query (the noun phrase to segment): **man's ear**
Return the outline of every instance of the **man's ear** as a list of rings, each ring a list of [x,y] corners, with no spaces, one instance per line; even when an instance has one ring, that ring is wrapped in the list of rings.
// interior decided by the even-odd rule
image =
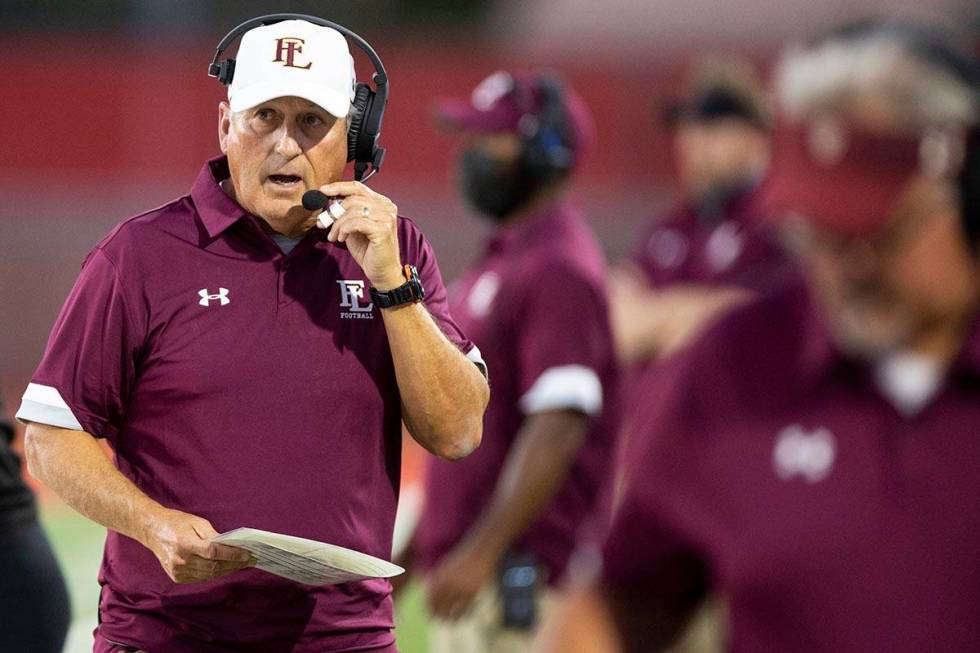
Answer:
[[[227,142],[231,126],[232,114],[229,104],[223,100],[219,105],[218,134],[220,150],[223,154],[227,154]]]

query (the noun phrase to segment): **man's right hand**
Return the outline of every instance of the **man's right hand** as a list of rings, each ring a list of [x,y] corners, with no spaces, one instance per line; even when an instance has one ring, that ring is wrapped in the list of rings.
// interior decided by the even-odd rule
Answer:
[[[176,510],[164,509],[161,513],[153,517],[143,543],[155,554],[166,573],[175,583],[190,583],[215,579],[238,570],[254,566],[255,561],[249,552],[242,549],[211,542],[219,534],[206,519]]]
[[[169,577],[180,584],[208,580],[254,565],[251,555],[242,549],[213,543],[212,539],[219,535],[207,520],[179,511],[165,508],[142,492],[113,465],[102,446],[89,432],[68,429],[37,423],[30,423],[25,436],[25,454],[31,473],[59,495],[73,508],[109,529],[140,542],[155,554]]]

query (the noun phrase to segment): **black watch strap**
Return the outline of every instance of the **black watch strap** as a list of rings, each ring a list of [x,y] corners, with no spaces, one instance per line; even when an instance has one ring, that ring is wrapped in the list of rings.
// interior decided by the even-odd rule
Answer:
[[[421,302],[425,296],[425,292],[415,266],[405,265],[403,271],[407,281],[403,285],[388,291],[382,292],[373,287],[370,288],[370,294],[373,302],[382,309],[396,307],[404,304]]]

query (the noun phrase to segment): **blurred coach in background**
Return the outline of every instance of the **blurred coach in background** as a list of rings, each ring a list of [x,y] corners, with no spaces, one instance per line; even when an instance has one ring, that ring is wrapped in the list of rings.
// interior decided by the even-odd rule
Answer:
[[[690,341],[715,316],[756,292],[768,292],[785,281],[790,267],[777,242],[760,226],[757,189],[769,165],[771,117],[768,96],[751,63],[737,58],[703,58],[696,63],[684,97],[668,106],[663,115],[672,133],[674,164],[681,197],[671,212],[657,218],[628,261],[619,265],[613,277],[611,300],[613,324],[619,352],[624,362],[634,363],[666,355]]]
[[[663,650],[710,587],[730,599],[730,649],[745,652],[795,651],[801,653],[967,651],[980,649],[980,512],[975,508],[980,489],[980,262],[980,165],[977,135],[980,101],[974,64],[939,39],[902,25],[866,24],[837,33],[784,57],[777,79],[783,119],[776,133],[772,178],[766,183],[766,203],[784,222],[787,243],[800,262],[807,284],[736,310],[672,365],[672,386],[652,384],[628,419],[631,436],[624,489],[602,556],[602,575],[593,587],[574,596],[547,629],[537,650],[558,653]]]
[[[221,578],[251,565],[247,552],[210,542],[219,532],[245,525],[338,544],[381,557],[389,557],[399,481],[402,419],[418,442],[438,456],[460,458],[478,446],[488,391],[476,350],[450,317],[435,255],[415,224],[397,216],[395,203],[359,183],[340,181],[364,115],[356,102],[353,60],[341,32],[303,20],[287,20],[253,28],[242,36],[227,103],[220,103],[216,126],[223,155],[206,163],[188,195],[122,223],[91,251],[55,325],[17,416],[28,423],[26,449],[31,471],[76,509],[109,529],[102,569],[96,651],[143,649],[153,653],[244,651],[395,651],[390,586],[387,579],[312,588],[252,569]],[[344,198],[329,229],[312,228],[318,218],[300,204],[305,190]],[[95,438],[106,438],[115,452],[115,465],[107,459]]]
[[[494,395],[487,412],[483,446],[467,460],[451,463],[435,460],[428,471],[423,511],[414,544],[415,560],[426,575],[428,603],[436,619],[430,631],[432,650],[441,653],[526,651],[549,588],[561,579],[580,524],[593,509],[600,480],[605,474],[616,429],[616,377],[613,345],[607,315],[605,270],[600,248],[578,209],[565,197],[569,177],[594,139],[591,115],[577,94],[554,75],[498,72],[483,81],[468,100],[447,101],[440,106],[441,119],[464,138],[458,170],[463,196],[495,226],[484,253],[452,288],[452,307],[462,326],[484,347],[493,375]]]

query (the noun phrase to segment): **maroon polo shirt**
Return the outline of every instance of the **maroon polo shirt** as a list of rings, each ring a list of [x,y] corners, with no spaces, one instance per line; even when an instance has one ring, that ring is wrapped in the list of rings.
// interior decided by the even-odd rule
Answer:
[[[581,522],[592,510],[610,457],[617,424],[617,380],[611,334],[608,320],[604,261],[597,242],[577,210],[560,203],[516,224],[499,228],[483,256],[451,288],[451,310],[465,331],[481,345],[490,368],[493,394],[486,414],[482,447],[463,461],[431,460],[426,479],[424,507],[414,542],[415,556],[423,569],[430,569],[458,543],[488,505],[506,459],[526,416],[546,410],[576,409],[590,416],[589,432],[563,487],[514,548],[535,556],[548,571],[549,582],[556,582],[563,572]]]
[[[973,651],[980,647],[980,512],[976,505],[980,490],[980,331],[979,322],[936,395],[918,412],[904,415],[879,389],[869,367],[837,354],[803,290],[795,289],[736,310],[664,373],[654,373],[631,404],[635,409],[627,419],[628,456],[624,489],[604,551],[605,582],[647,597],[655,593],[675,601],[710,587],[726,596],[730,604],[730,649],[737,652],[793,651],[799,653]]]
[[[681,203],[666,215],[658,219],[644,235],[633,254],[632,260],[643,272],[652,287],[660,288],[675,284],[733,285],[761,292],[768,292],[784,284],[792,269],[787,257],[772,236],[760,223],[756,188],[754,187],[735,194],[714,206],[695,207],[689,203]]]
[[[218,158],[205,165],[189,195],[122,223],[91,251],[54,327],[18,417],[83,430],[110,441],[119,470],[160,504],[207,518],[220,533],[244,525],[327,542],[389,559],[400,472],[401,409],[392,358],[380,310],[371,304],[368,279],[345,248],[326,241],[326,230],[311,229],[288,256],[217,183],[228,176],[227,159]],[[389,581],[379,580],[322,587],[304,586],[251,568],[212,582],[178,585],[169,579],[152,553],[134,540],[109,531],[101,573],[100,636],[151,652],[286,651],[395,651]],[[402,260],[417,267],[427,292],[426,305],[444,333],[466,353],[474,347],[451,318],[435,255],[416,225],[400,217],[398,229]]]

